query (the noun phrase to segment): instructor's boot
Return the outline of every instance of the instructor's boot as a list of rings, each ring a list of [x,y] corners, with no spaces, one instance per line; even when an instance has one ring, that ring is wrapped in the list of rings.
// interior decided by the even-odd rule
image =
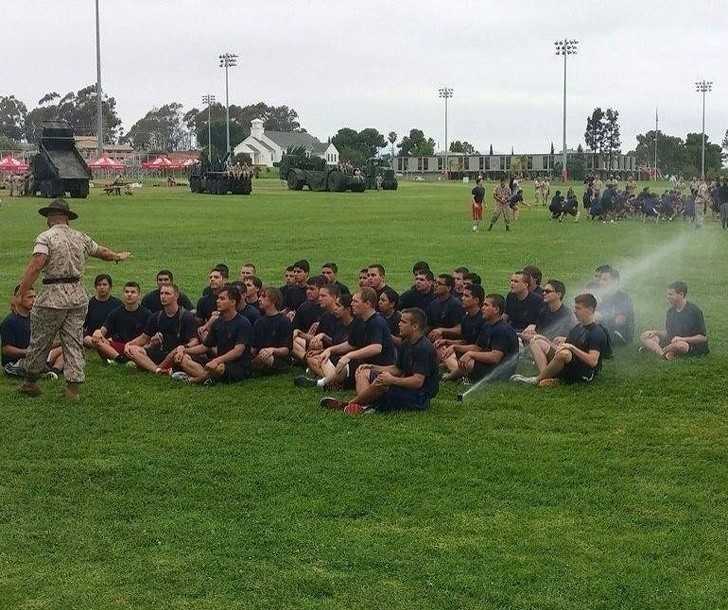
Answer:
[[[37,383],[33,381],[25,381],[18,389],[19,392],[26,395],[30,397],[39,397],[42,393],[41,389]]]
[[[65,398],[72,401],[80,401],[80,389],[78,383],[68,383],[65,389],[64,394]]]
[[[506,225],[506,231],[510,231],[510,226],[508,225]]]

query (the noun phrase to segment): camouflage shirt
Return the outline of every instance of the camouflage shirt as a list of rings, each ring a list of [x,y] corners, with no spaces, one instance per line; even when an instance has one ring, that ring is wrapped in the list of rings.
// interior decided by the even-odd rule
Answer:
[[[511,189],[507,186],[500,186],[495,188],[494,197],[496,204],[503,205],[507,205],[511,196]]]
[[[42,272],[44,279],[67,278],[79,278],[79,281],[71,283],[43,284],[34,303],[39,306],[57,309],[69,309],[87,305],[88,299],[81,280],[88,256],[95,254],[99,247],[90,237],[64,224],[56,224],[36,237],[33,254],[43,254],[48,257]]]

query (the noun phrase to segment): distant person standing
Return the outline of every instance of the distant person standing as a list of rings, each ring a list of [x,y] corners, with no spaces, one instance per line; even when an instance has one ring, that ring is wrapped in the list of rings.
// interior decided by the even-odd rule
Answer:
[[[479,231],[479,227],[482,219],[484,200],[486,193],[485,187],[483,185],[481,176],[476,179],[476,185],[472,190],[472,199],[471,208],[473,224],[473,228],[472,229],[474,232]]]
[[[510,207],[509,207],[511,192],[505,181],[505,178],[501,178],[499,185],[495,190],[494,193],[495,206],[493,215],[491,219],[488,231],[490,231],[501,216],[502,216],[506,227],[506,231],[509,231],[510,217]]]
[[[696,229],[702,228],[704,223],[704,216],[712,200],[711,197],[709,187],[705,179],[701,179],[697,185],[697,195],[695,201],[695,223]]]
[[[46,369],[46,359],[54,338],[59,336],[64,358],[64,374],[67,384],[65,394],[68,399],[79,400],[79,386],[84,380],[83,326],[88,306],[88,297],[81,282],[88,256],[116,262],[126,260],[130,255],[129,251],[118,253],[96,243],[87,235],[71,228],[68,223],[78,217],[62,199],[56,199],[48,206],[40,209],[39,213],[47,218],[48,230],[40,234],[36,239],[32,255],[20,284],[19,295],[20,301],[31,290],[39,274],[43,274],[42,286],[31,311],[31,339],[25,362],[26,380],[19,390],[28,396],[38,396],[42,393],[36,381]]]

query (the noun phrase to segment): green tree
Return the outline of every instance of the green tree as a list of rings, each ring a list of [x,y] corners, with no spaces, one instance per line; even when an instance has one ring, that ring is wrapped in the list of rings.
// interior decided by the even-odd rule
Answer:
[[[410,131],[409,135],[402,138],[398,147],[400,156],[431,156],[434,154],[435,142],[432,138],[426,138],[423,131],[415,128]]]
[[[394,158],[394,146],[396,142],[398,137],[395,131],[390,131],[387,137],[388,140],[391,146],[391,158]]]
[[[456,153],[462,153],[467,155],[480,154],[473,145],[466,141],[462,142],[458,140],[450,143],[449,151]]]
[[[657,134],[658,154],[658,167],[663,175],[678,175],[683,174],[688,163],[685,143],[680,137],[667,135],[658,130]],[[637,145],[634,152],[639,165],[650,166],[654,165],[655,131],[651,130],[643,134],[636,135]]]
[[[684,173],[689,174],[692,169],[695,175],[699,175],[701,166],[701,149],[702,133],[688,133],[685,141],[685,145],[687,152],[687,165]],[[705,145],[705,171],[706,175],[717,175],[721,169],[726,156],[719,144],[711,144],[706,134]]]
[[[722,148],[726,150],[728,150],[728,129],[727,129],[724,135],[722,142]]]
[[[613,155],[619,154],[621,147],[621,136],[619,122],[619,112],[608,107],[605,114],[604,129],[604,144],[608,157],[608,167],[611,171]]]
[[[489,149],[489,155],[492,156],[494,155],[493,148],[492,144],[490,144]]]
[[[16,98],[12,95],[8,96],[0,96],[0,134],[13,141],[17,142],[23,139],[25,135],[25,125],[27,114],[27,109],[24,103]]]
[[[339,156],[342,161],[350,161],[354,166],[362,167],[368,158],[376,156],[380,149],[387,145],[383,135],[373,128],[367,128],[358,132],[350,128],[343,128],[338,130],[336,134],[331,140],[339,152]]]
[[[587,147],[591,149],[594,158],[593,167],[597,168],[597,156],[604,151],[606,134],[605,131],[605,114],[598,106],[587,119],[584,139]]]
[[[95,135],[97,122],[96,103],[96,90],[95,85],[90,85],[75,92],[69,92],[62,96],[55,92],[51,92],[43,96],[38,102],[38,106],[27,114],[25,124],[25,132],[26,138],[30,143],[38,140],[43,121],[52,120],[64,120],[68,122],[74,131],[74,135]],[[115,99],[104,94],[102,98],[103,133],[103,141],[109,143],[116,142],[121,121],[116,112],[116,103]]]
[[[151,110],[141,119],[135,123],[120,140],[124,142],[130,142],[136,150],[147,150],[151,149],[167,151],[178,150],[185,139],[185,132],[182,117],[182,104],[173,102]]]

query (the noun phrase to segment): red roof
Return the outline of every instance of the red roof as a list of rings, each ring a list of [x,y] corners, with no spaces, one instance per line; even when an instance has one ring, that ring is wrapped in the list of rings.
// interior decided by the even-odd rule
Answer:
[[[10,155],[8,155],[0,160],[0,172],[19,173],[24,173],[29,169],[29,165],[23,161],[15,159]]]

